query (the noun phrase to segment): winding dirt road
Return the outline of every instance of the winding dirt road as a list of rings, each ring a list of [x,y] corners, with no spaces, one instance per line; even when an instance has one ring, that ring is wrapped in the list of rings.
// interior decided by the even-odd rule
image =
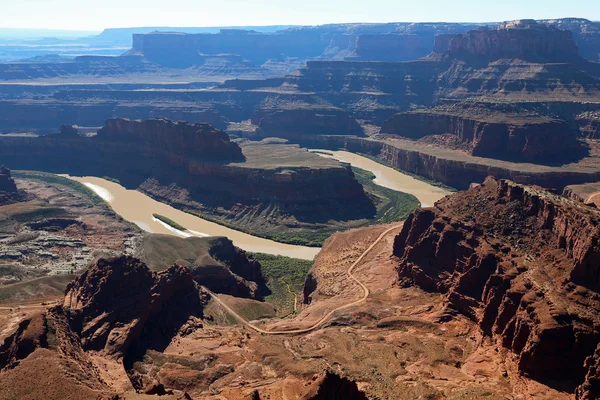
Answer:
[[[365,301],[368,297],[370,293],[368,287],[354,276],[352,272],[361,262],[364,258],[387,234],[396,229],[400,228],[403,224],[399,224],[392,227],[383,232],[361,255],[348,269],[347,273],[350,279],[357,283],[363,290],[363,295],[360,299],[336,308],[331,311],[310,327],[301,329],[274,331],[270,331],[264,330],[254,325],[240,315],[219,298],[219,296],[203,286],[202,288],[212,296],[214,300],[224,308],[240,322],[259,333],[270,335],[301,334],[310,332],[318,328],[322,325],[338,311],[358,305]]]

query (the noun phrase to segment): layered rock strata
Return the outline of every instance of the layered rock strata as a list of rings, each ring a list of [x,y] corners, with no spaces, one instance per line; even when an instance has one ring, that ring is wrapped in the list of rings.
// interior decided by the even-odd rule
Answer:
[[[69,134],[66,129],[60,134],[40,137],[0,136],[0,160],[13,164],[19,168],[82,175],[109,176],[119,180],[125,187],[141,188],[155,197],[181,203],[195,201],[208,206],[234,207],[236,203],[253,206],[276,202],[286,214],[305,212],[317,203],[325,211],[336,212],[338,203],[352,197],[360,207],[368,206],[369,202],[361,186],[356,180],[349,166],[336,163],[313,166],[301,150],[275,145],[264,149],[291,155],[291,160],[283,159],[280,163],[272,164],[261,152],[260,146],[243,149],[223,132],[204,124],[177,123],[164,119],[133,121],[112,118],[93,138]],[[246,160],[245,152],[252,153],[252,159]],[[300,156],[304,161],[297,163],[292,160]],[[319,163],[320,157],[312,156]]]
[[[410,139],[439,144],[445,147],[462,149],[474,156],[498,159],[532,162],[545,162],[550,159],[556,161],[582,153],[584,146],[578,139],[580,133],[565,122],[547,117],[523,117],[516,115],[495,113],[487,116],[459,112],[455,113],[444,111],[437,112],[435,109],[430,111],[399,113],[389,119],[382,125],[381,133],[396,135]]]
[[[519,371],[535,379],[546,381],[567,381],[576,386],[579,399],[595,399],[599,389],[596,377],[597,347],[600,343],[599,260],[600,214],[594,209],[535,188],[519,185],[509,181],[497,181],[490,178],[484,184],[441,200],[432,208],[419,210],[409,217],[394,244],[394,254],[399,257],[398,276],[400,285],[416,285],[427,291],[444,293],[446,300],[446,312],[440,315],[441,320],[460,313],[477,322],[483,333],[496,338],[499,344],[516,354]]]

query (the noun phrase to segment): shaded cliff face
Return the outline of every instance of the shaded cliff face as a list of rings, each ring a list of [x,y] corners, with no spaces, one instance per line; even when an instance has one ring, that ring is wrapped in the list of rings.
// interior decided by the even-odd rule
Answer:
[[[327,108],[319,110],[301,109],[293,110],[270,110],[260,111],[254,114],[252,118],[252,123],[258,126],[258,133],[263,136],[291,137],[295,134],[309,133],[317,135],[322,134],[363,135],[362,129],[355,118],[351,117],[345,110]]]
[[[200,157],[206,159],[215,159],[222,161],[243,160],[241,148],[235,143],[231,142],[228,135],[222,131],[216,129],[207,124],[192,124],[172,121],[167,119],[155,119],[140,121],[135,121],[124,119],[109,119],[101,130],[97,134],[98,140],[104,140],[122,142],[134,142],[140,147],[184,157]]]
[[[207,299],[194,280],[189,270],[180,266],[173,266],[159,273],[152,273],[142,261],[129,256],[122,256],[114,258],[97,259],[83,275],[67,287],[63,308],[70,321],[70,325],[80,337],[84,349],[89,350],[101,351],[105,354],[120,357],[133,357],[135,353],[142,352],[149,347],[159,349],[169,343],[175,332],[191,317],[201,318]]]
[[[401,260],[397,270],[401,285],[416,285],[428,291],[440,292],[446,294],[446,312],[440,315],[441,319],[451,318],[456,313],[461,313],[477,322],[484,333],[496,337],[501,344],[517,355],[519,371],[539,380],[568,381],[578,387],[579,399],[592,399],[597,390],[595,349],[600,342],[600,304],[598,270],[600,227],[600,214],[593,209],[538,189],[518,185],[509,181],[496,181],[490,178],[483,185],[443,199],[432,208],[416,211],[405,223],[402,231],[395,239],[394,252]]]
[[[22,196],[18,191],[15,181],[11,178],[11,174],[9,169],[3,166],[0,166],[0,206],[12,203],[20,200]]]
[[[359,390],[357,384],[347,378],[342,377],[330,371],[325,371],[313,377],[313,381],[300,397],[303,400],[367,400],[366,394]]]
[[[417,112],[399,113],[387,120],[382,126],[381,133],[396,135],[411,139],[440,144],[445,147],[462,149],[472,155],[487,158],[533,162],[543,162],[565,160],[580,157],[584,152],[583,143],[578,140],[578,132],[563,121],[553,120],[548,117],[522,117],[515,115],[497,113],[481,117],[475,113],[471,115],[458,113],[432,112]]]

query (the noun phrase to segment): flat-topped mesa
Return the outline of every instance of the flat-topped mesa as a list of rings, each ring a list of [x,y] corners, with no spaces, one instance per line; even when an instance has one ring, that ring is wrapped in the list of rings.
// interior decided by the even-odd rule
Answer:
[[[461,149],[474,156],[496,159],[526,162],[542,162],[574,159],[583,155],[585,145],[578,139],[579,135],[577,130],[564,121],[538,115],[526,114],[517,110],[506,112],[488,107],[468,104],[462,106],[458,105],[447,108],[442,107],[421,111],[397,113],[382,124],[381,133],[394,135],[413,140],[435,144],[448,148]]]
[[[0,206],[12,203],[18,201],[21,196],[18,191],[15,181],[12,179],[10,170],[4,166],[0,166]]]
[[[398,272],[400,285],[417,285],[425,290],[445,294],[447,309],[439,318],[447,319],[459,312],[477,322],[484,333],[498,338],[501,344],[516,354],[519,371],[535,379],[570,381],[576,386],[580,399],[592,399],[600,393],[596,369],[599,363],[600,323],[600,212],[575,201],[536,188],[488,178],[484,184],[445,198],[431,208],[419,210],[407,219],[394,244],[394,254],[400,258]]]
[[[232,142],[226,133],[204,123],[196,123],[176,122],[163,118],[144,120],[131,120],[120,118],[114,118],[106,121],[105,126],[97,133],[97,139],[121,142],[136,142],[146,150],[153,150],[188,158],[214,159],[221,161],[236,161],[245,159],[241,149],[237,143]]]
[[[521,20],[504,23],[494,30],[490,29],[472,30],[465,34],[459,34],[450,40],[447,47],[440,43],[433,46],[437,49],[447,49],[442,58],[447,60],[456,59],[478,62],[484,61],[488,62],[503,59],[516,59],[525,61],[545,63],[550,62],[571,62],[579,60],[578,50],[573,40],[572,32],[558,29],[552,26],[540,24],[533,20]],[[440,41],[447,41],[447,37],[441,37]]]

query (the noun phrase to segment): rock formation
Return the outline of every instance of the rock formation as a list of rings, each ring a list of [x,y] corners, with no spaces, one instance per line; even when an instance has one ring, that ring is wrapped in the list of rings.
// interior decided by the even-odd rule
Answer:
[[[533,20],[522,20],[508,22],[501,25],[496,29],[472,30],[465,34],[459,34],[450,40],[445,54],[446,58],[466,60],[473,62],[489,62],[501,59],[517,59],[532,62],[570,62],[575,61],[579,58],[577,49],[570,31],[560,30],[551,26],[540,24]]]
[[[461,110],[431,110],[396,114],[382,125],[381,133],[397,135],[405,138],[440,144],[445,147],[462,149],[474,156],[498,159],[545,163],[549,160],[557,161],[580,156],[583,152],[583,144],[578,139],[579,133],[565,122],[541,116],[526,116],[497,112],[477,113],[475,107],[471,106]]]
[[[142,152],[146,153],[148,157],[152,157],[158,153],[167,154],[169,158],[198,158],[206,160],[216,160],[220,162],[244,160],[240,146],[231,141],[228,135],[222,131],[216,129],[207,124],[193,124],[181,122],[176,122],[166,119],[153,119],[142,121],[136,121],[117,118],[107,120],[103,128],[98,131],[97,136],[98,140],[120,142],[126,144],[133,143],[141,148]]]
[[[196,284],[190,271],[185,267],[173,266],[159,273],[152,273],[145,264],[129,255],[106,259],[102,258],[93,263],[83,275],[67,287],[63,308],[74,330],[80,337],[84,349],[100,351],[105,354],[122,358],[149,347],[153,348],[163,346],[170,341],[174,333],[191,317],[202,317],[207,298]]]
[[[417,211],[408,219],[394,243],[394,254],[399,257],[398,276],[401,285],[416,285],[427,291],[445,293],[447,310],[439,319],[451,318],[456,313],[461,313],[478,323],[483,333],[496,338],[500,344],[515,353],[520,372],[538,380],[564,380],[578,387],[577,392],[580,399],[593,399],[599,390],[596,378],[597,347],[600,342],[599,318],[598,241],[600,237],[600,214],[594,209],[538,189],[489,178],[484,184],[441,200],[435,207]]]
[[[147,234],[138,245],[137,256],[148,265],[151,270],[160,271],[175,263],[185,266],[189,269],[196,282],[217,293],[223,293],[238,297],[252,298],[258,300],[269,294],[261,269],[260,263],[248,257],[244,251],[234,246],[230,239],[223,237],[210,237],[204,238],[194,237],[185,239],[167,235]]]
[[[583,57],[596,62],[600,61],[600,23],[581,18],[561,18],[563,19],[549,20],[543,20],[539,22],[558,28],[562,30],[571,31],[580,54]]]
[[[22,194],[18,190],[14,180],[11,178],[11,174],[9,169],[4,166],[0,166],[0,206],[12,203],[18,201],[22,198]]]

